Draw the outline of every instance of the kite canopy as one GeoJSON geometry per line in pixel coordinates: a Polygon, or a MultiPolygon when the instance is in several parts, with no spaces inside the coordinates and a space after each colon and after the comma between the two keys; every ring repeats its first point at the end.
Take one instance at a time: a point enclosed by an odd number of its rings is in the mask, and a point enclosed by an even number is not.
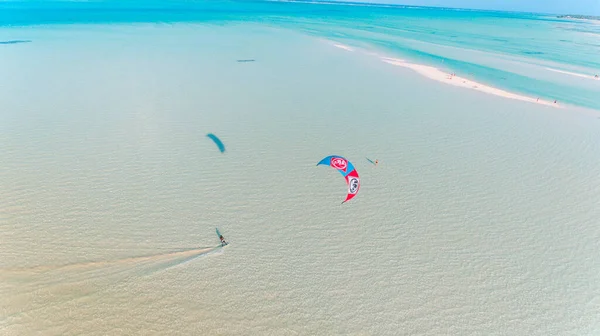
{"type": "Polygon", "coordinates": [[[343,157],[334,155],[326,157],[320,161],[317,165],[328,165],[333,168],[338,170],[344,177],[348,186],[347,196],[343,203],[347,202],[354,197],[358,193],[360,186],[360,181],[359,176],[357,172],[352,163],[343,157]]]}
{"type": "Polygon", "coordinates": [[[211,133],[207,134],[207,138],[208,137],[213,140],[213,141],[217,146],[219,149],[221,153],[225,152],[225,147],[221,140],[218,137],[211,133]]]}

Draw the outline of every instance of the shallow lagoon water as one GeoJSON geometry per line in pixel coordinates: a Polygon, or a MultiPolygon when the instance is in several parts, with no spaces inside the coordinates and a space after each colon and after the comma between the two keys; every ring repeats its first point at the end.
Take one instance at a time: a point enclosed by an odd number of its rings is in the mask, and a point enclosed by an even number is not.
{"type": "Polygon", "coordinates": [[[600,327],[599,230],[600,206],[600,122],[597,112],[570,107],[559,109],[505,99],[444,85],[360,53],[349,53],[314,37],[252,24],[210,25],[148,25],[96,25],[22,28],[34,42],[2,49],[0,113],[0,330],[6,335],[124,334],[349,335],[448,334],[593,335],[600,327]],[[338,172],[315,164],[329,153],[350,158],[361,175],[361,193],[350,202],[341,206],[346,188],[338,172]],[[203,251],[218,244],[213,228],[218,227],[231,244],[210,254],[203,251]],[[205,134],[215,133],[228,149],[221,153],[205,134]],[[196,247],[199,253],[182,256],[175,252],[196,247]],[[380,160],[375,167],[365,157],[380,160]],[[257,60],[240,64],[237,59],[257,60]]]}

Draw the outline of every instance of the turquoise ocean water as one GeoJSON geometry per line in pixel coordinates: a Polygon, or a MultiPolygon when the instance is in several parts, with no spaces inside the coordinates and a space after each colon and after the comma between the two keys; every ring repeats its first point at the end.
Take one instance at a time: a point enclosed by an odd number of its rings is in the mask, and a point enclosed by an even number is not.
{"type": "MultiPolygon", "coordinates": [[[[349,45],[378,51],[392,57],[400,57],[414,62],[427,64],[506,90],[596,109],[600,108],[600,81],[594,81],[593,76],[600,73],[600,24],[592,21],[560,19],[550,14],[517,13],[403,6],[293,2],[239,1],[219,1],[200,2],[171,1],[131,2],[10,2],[0,4],[0,25],[4,27],[53,24],[98,23],[161,23],[165,24],[181,22],[218,23],[253,22],[296,30],[349,45]]],[[[3,29],[2,40],[29,40],[23,31],[13,35],[3,29]]]]}

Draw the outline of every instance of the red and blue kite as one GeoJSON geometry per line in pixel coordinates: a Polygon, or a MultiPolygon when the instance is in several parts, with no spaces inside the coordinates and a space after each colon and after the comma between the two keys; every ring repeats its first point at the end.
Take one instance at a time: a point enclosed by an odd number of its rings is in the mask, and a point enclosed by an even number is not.
{"type": "Polygon", "coordinates": [[[356,170],[352,164],[348,160],[343,157],[334,155],[326,157],[320,161],[317,165],[328,165],[333,168],[338,170],[344,177],[348,186],[348,191],[347,196],[343,203],[347,202],[354,197],[358,193],[360,186],[360,181],[359,176],[356,170]]]}

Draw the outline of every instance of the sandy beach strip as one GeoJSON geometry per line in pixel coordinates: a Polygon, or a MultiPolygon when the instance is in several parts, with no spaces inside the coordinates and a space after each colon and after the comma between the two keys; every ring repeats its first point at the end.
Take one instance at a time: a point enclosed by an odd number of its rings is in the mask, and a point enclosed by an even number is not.
{"type": "Polygon", "coordinates": [[[559,104],[537,98],[529,97],[509,92],[473,81],[465,78],[447,73],[435,67],[411,63],[400,59],[385,57],[380,58],[385,62],[393,65],[408,68],[428,78],[451,85],[470,89],[489,94],[511,99],[540,104],[560,108],[559,104]]]}
{"type": "MultiPolygon", "coordinates": [[[[558,108],[562,107],[557,103],[538,98],[534,98],[506,91],[476,82],[472,80],[451,74],[434,67],[415,63],[411,63],[401,59],[382,56],[372,52],[366,52],[367,54],[380,57],[381,60],[389,64],[406,68],[413,70],[421,75],[433,80],[451,85],[469,89],[506,98],[558,108]]],[[[339,43],[333,42],[332,46],[348,51],[355,51],[354,48],[339,43]]]]}

